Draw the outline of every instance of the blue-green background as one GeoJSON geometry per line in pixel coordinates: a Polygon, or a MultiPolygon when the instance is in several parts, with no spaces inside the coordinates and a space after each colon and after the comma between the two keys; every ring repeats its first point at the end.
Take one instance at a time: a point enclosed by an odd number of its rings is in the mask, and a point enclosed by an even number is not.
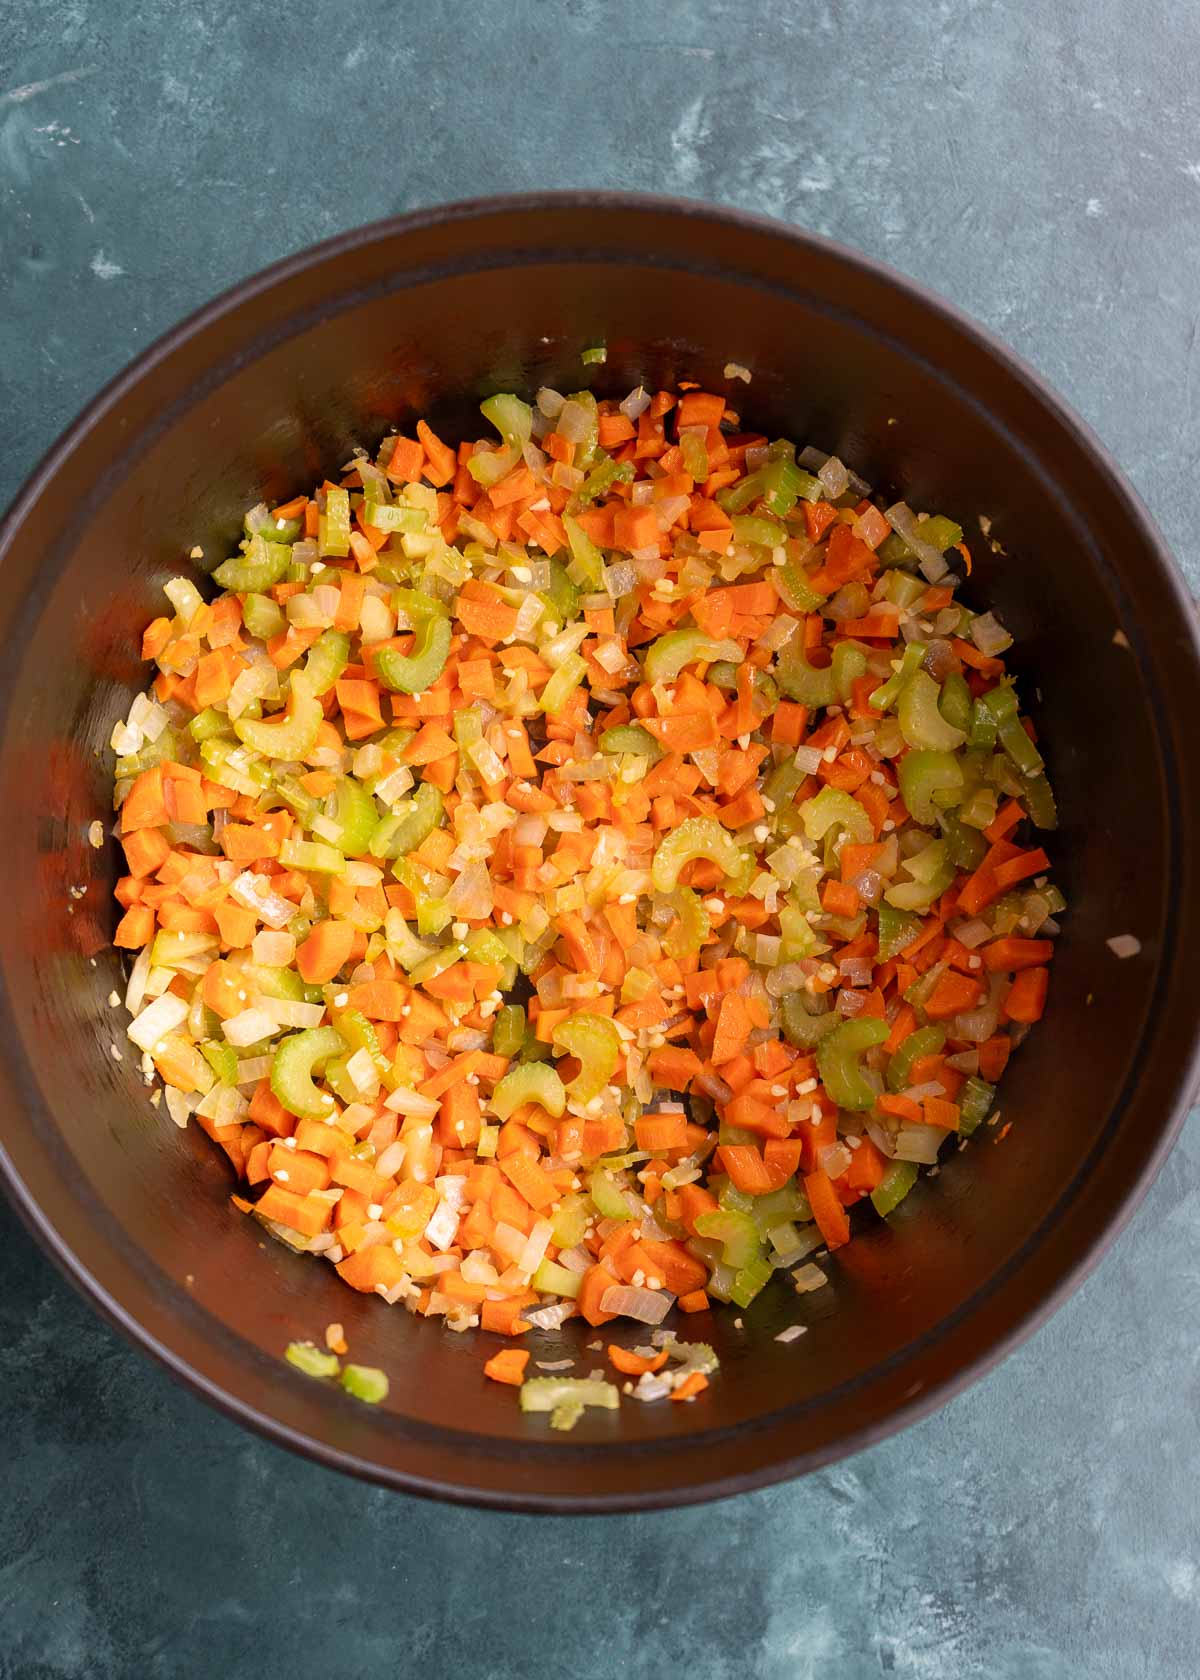
{"type": "MultiPolygon", "coordinates": [[[[357,222],[441,200],[530,187],[607,186],[685,193],[771,213],[850,242],[934,287],[1008,338],[1091,420],[1136,481],[1195,587],[1200,213],[1200,23],[1194,7],[1145,0],[773,0],[746,7],[679,0],[331,5],[234,0],[9,0],[0,30],[0,504],[96,387],[185,312],[269,261],[357,222]]],[[[701,1680],[1188,1680],[1200,1671],[1200,1523],[1195,1472],[1200,1314],[1200,1124],[1194,1116],[1157,1186],[1112,1255],[1044,1331],[981,1385],[905,1435],[805,1482],[683,1513],[608,1519],[533,1519],[444,1509],[355,1485],[251,1438],[189,1397],[102,1327],[0,1210],[0,1677],[5,1680],[422,1676],[697,1676],[701,1680]]]]}

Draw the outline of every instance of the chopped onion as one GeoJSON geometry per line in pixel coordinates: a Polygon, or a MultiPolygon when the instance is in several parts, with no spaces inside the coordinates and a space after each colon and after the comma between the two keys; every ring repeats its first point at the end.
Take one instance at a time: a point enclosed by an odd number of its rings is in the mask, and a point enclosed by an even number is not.
{"type": "Polygon", "coordinates": [[[894,1158],[922,1164],[932,1164],[936,1162],[940,1148],[949,1134],[940,1128],[919,1123],[909,1123],[902,1127],[895,1141],[894,1158]]]}
{"type": "Polygon", "coordinates": [[[639,386],[632,391],[618,405],[620,411],[630,422],[636,422],[640,415],[646,411],[650,405],[651,399],[649,394],[643,387],[639,386]]]}
{"type": "Polygon", "coordinates": [[[973,950],[993,937],[993,931],[982,918],[975,918],[950,929],[953,937],[968,950],[973,950]]]}
{"type": "Polygon", "coordinates": [[[562,394],[552,388],[542,387],[537,393],[535,401],[538,409],[548,419],[556,419],[563,409],[566,399],[562,394]]]}
{"type": "Polygon", "coordinates": [[[263,931],[257,934],[252,942],[251,951],[254,962],[263,966],[279,968],[286,967],[291,963],[295,953],[296,943],[294,937],[287,932],[263,931]]]}
{"type": "Polygon", "coordinates": [[[221,1029],[227,1042],[236,1047],[243,1047],[271,1037],[276,1033],[277,1026],[274,1014],[262,1007],[251,1007],[224,1021],[221,1029]]]}
{"type": "Polygon", "coordinates": [[[383,1106],[392,1111],[408,1116],[431,1119],[437,1114],[439,1106],[438,1101],[409,1088],[399,1087],[384,1100],[383,1106]]]}
{"type": "Polygon", "coordinates": [[[1110,937],[1105,943],[1114,955],[1120,959],[1127,959],[1138,955],[1142,948],[1140,940],[1135,936],[1127,934],[1110,937]]]}
{"type": "Polygon", "coordinates": [[[917,557],[920,571],[929,582],[936,583],[948,573],[950,569],[940,550],[920,536],[918,523],[911,509],[901,500],[884,510],[885,517],[892,527],[917,557]]]}
{"type": "Polygon", "coordinates": [[[848,470],[838,457],[830,455],[818,470],[817,475],[828,496],[835,500],[846,492],[849,482],[848,470]]]}
{"type": "Polygon", "coordinates": [[[801,746],[795,750],[794,761],[796,767],[808,775],[816,774],[824,760],[823,750],[819,748],[801,746]]]}
{"type": "Polygon", "coordinates": [[[276,1025],[298,1029],[307,1029],[319,1026],[325,1014],[324,1005],[284,999],[262,999],[261,1011],[274,1019],[276,1025]]]}
{"type": "Polygon", "coordinates": [[[574,444],[582,442],[587,436],[591,426],[591,417],[587,408],[580,404],[568,399],[564,403],[557,416],[556,427],[558,434],[566,440],[574,444]]]}
{"type": "Polygon", "coordinates": [[[246,908],[253,910],[270,928],[282,929],[295,915],[295,906],[288,900],[271,890],[266,878],[246,870],[234,880],[230,888],[230,895],[246,908]]]}
{"type": "Polygon", "coordinates": [[[809,1293],[821,1288],[828,1284],[829,1280],[827,1276],[819,1266],[811,1263],[797,1269],[792,1275],[794,1284],[798,1293],[809,1293]]]}
{"type": "Polygon", "coordinates": [[[994,656],[1012,646],[1013,639],[991,611],[974,617],[970,625],[970,635],[979,651],[989,657],[994,656]]]}
{"type": "Polygon", "coordinates": [[[615,1285],[606,1289],[599,1303],[601,1311],[632,1318],[639,1322],[656,1325],[662,1322],[674,1303],[674,1297],[669,1294],[631,1286],[615,1285]]]}
{"type": "Polygon", "coordinates": [[[571,1316],[574,1311],[574,1302],[565,1301],[532,1310],[522,1309],[520,1315],[526,1322],[542,1330],[553,1330],[559,1328],[565,1320],[571,1316]]]}
{"type": "Polygon", "coordinates": [[[143,1009],[127,1028],[127,1037],[144,1051],[151,1052],[162,1037],[178,1028],[188,1015],[188,1004],[173,993],[164,993],[143,1009]]]}

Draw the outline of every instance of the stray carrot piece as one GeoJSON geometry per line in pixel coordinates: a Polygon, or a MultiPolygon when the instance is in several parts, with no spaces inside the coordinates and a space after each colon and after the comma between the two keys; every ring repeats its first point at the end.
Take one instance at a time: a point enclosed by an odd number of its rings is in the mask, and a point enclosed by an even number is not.
{"type": "Polygon", "coordinates": [[[520,1387],[524,1380],[524,1372],[530,1358],[529,1350],[514,1348],[507,1348],[501,1350],[485,1363],[484,1368],[485,1375],[497,1383],[520,1387]]]}
{"type": "Polygon", "coordinates": [[[681,1402],[693,1399],[706,1389],[709,1385],[708,1377],[700,1371],[693,1371],[670,1395],[670,1400],[681,1402]]]}
{"type": "Polygon", "coordinates": [[[653,1373],[663,1368],[667,1362],[668,1355],[665,1349],[653,1357],[641,1356],[616,1344],[608,1344],[607,1351],[609,1361],[623,1374],[635,1377],[647,1372],[653,1373]]]}

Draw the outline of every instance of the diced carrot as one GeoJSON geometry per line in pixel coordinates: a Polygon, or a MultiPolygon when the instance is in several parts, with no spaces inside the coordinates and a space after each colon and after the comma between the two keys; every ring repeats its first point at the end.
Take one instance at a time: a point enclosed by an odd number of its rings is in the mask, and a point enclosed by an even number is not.
{"type": "Polygon", "coordinates": [[[842,1204],[827,1173],[818,1168],[804,1177],[804,1186],[814,1217],[828,1248],[832,1250],[844,1245],[849,1239],[850,1233],[849,1224],[842,1204]]]}
{"type": "Polygon", "coordinates": [[[484,1374],[497,1383],[520,1387],[523,1382],[525,1369],[530,1357],[528,1350],[513,1348],[505,1348],[494,1355],[484,1365],[484,1374]]]}

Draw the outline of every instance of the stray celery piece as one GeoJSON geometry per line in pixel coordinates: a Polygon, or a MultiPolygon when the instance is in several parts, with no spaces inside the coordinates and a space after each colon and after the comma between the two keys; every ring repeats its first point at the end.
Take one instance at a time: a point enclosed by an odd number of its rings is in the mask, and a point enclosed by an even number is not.
{"type": "Polygon", "coordinates": [[[333,1353],[320,1349],[311,1342],[290,1342],[285,1350],[285,1359],[296,1368],[308,1376],[322,1378],[337,1376],[339,1369],[339,1361],[333,1353]]]}
{"type": "Polygon", "coordinates": [[[377,1404],[386,1399],[389,1391],[389,1382],[385,1373],[378,1368],[347,1363],[340,1375],[341,1386],[356,1399],[369,1404],[377,1404]]]}
{"type": "Polygon", "coordinates": [[[601,344],[583,349],[580,360],[586,365],[596,365],[605,363],[607,358],[607,350],[605,345],[601,344]]]}
{"type": "Polygon", "coordinates": [[[269,542],[261,536],[255,536],[246,544],[242,553],[227,560],[214,571],[214,581],[224,589],[240,593],[252,592],[260,594],[282,579],[292,561],[292,550],[290,546],[269,542]]]}
{"type": "Polygon", "coordinates": [[[918,1172],[916,1164],[908,1161],[893,1161],[889,1165],[879,1183],[869,1195],[877,1213],[884,1218],[893,1211],[910,1191],[917,1180],[918,1172]]]}
{"type": "Polygon", "coordinates": [[[959,1095],[960,1116],[959,1132],[969,1136],[986,1117],[993,1104],[997,1087],[977,1076],[971,1076],[965,1083],[959,1095]]]}

